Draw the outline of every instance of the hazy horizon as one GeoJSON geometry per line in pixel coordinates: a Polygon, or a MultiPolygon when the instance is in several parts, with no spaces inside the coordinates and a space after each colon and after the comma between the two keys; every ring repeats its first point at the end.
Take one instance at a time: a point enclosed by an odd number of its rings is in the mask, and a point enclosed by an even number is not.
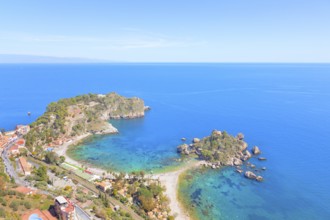
{"type": "Polygon", "coordinates": [[[245,62],[231,61],[223,62],[219,61],[207,62],[208,61],[200,62],[195,62],[191,61],[183,62],[177,61],[179,62],[171,61],[144,61],[140,62],[136,61],[125,61],[105,60],[101,60],[89,58],[73,57],[67,57],[45,56],[41,56],[43,55],[38,56],[22,54],[0,54],[0,64],[126,64],[169,64],[211,64],[330,64],[330,62],[257,62],[259,61],[253,62],[245,62]]]}
{"type": "MultiPolygon", "coordinates": [[[[310,1],[305,0],[288,2],[283,0],[262,2],[254,0],[248,2],[240,0],[235,2],[219,1],[178,1],[154,2],[143,0],[138,2],[116,1],[81,2],[60,0],[55,2],[35,1],[23,2],[14,0],[9,2],[3,2],[0,11],[0,54],[9,54],[19,56],[29,56],[77,59],[81,62],[96,60],[116,62],[188,62],[283,63],[330,63],[330,30],[328,26],[330,22],[330,2],[322,0],[310,1]]],[[[28,62],[19,58],[16,62],[28,62]]]]}

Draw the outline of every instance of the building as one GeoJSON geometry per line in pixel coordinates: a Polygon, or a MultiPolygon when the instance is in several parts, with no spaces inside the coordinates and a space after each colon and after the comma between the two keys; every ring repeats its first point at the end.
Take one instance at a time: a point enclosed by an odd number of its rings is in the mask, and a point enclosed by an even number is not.
{"type": "Polygon", "coordinates": [[[16,141],[16,146],[17,144],[19,148],[24,148],[25,146],[25,139],[21,138],[16,141]]]}
{"type": "Polygon", "coordinates": [[[57,218],[53,216],[52,215],[48,210],[44,210],[42,211],[38,209],[37,209],[30,211],[26,213],[22,216],[22,220],[40,220],[57,220],[57,218]]]}
{"type": "Polygon", "coordinates": [[[1,131],[0,133],[0,148],[4,148],[5,146],[9,141],[9,137],[1,134],[1,131]]]}
{"type": "Polygon", "coordinates": [[[19,134],[23,135],[27,134],[30,130],[30,126],[26,125],[17,125],[16,128],[16,133],[19,134]]]}
{"type": "Polygon", "coordinates": [[[112,187],[112,184],[111,183],[106,181],[101,181],[103,182],[97,182],[96,184],[97,188],[101,189],[103,192],[107,191],[109,188],[109,191],[112,187]]]}
{"type": "Polygon", "coordinates": [[[11,146],[9,150],[9,154],[12,156],[16,156],[20,154],[18,145],[15,145],[11,146]]]}
{"type": "Polygon", "coordinates": [[[62,196],[59,196],[55,198],[55,211],[59,218],[63,220],[78,220],[77,215],[75,211],[75,207],[73,203],[68,199],[62,196]]]}
{"type": "Polygon", "coordinates": [[[11,134],[13,135],[8,135],[10,136],[8,140],[8,142],[13,142],[17,140],[18,138],[16,134],[11,134]]]}
{"type": "Polygon", "coordinates": [[[53,144],[56,146],[64,145],[62,144],[64,143],[62,139],[58,139],[54,141],[53,140],[53,144]]]}
{"type": "Polygon", "coordinates": [[[27,161],[25,157],[20,157],[19,159],[19,163],[25,176],[27,175],[31,175],[31,166],[27,161]]]}

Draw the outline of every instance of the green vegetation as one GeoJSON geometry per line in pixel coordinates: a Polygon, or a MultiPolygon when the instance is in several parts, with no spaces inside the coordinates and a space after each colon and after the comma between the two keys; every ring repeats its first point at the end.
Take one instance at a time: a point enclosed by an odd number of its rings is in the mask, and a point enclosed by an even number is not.
{"type": "Polygon", "coordinates": [[[38,168],[34,168],[33,172],[32,170],[32,175],[27,176],[26,179],[28,181],[32,183],[36,187],[40,189],[47,190],[47,184],[51,184],[51,182],[48,175],[47,174],[47,168],[44,166],[39,166],[38,168]]]}
{"type": "Polygon", "coordinates": [[[146,219],[151,219],[148,213],[151,212],[155,215],[156,219],[159,213],[169,212],[168,206],[169,202],[168,198],[164,194],[165,189],[161,186],[158,180],[145,179],[145,172],[132,172],[129,179],[125,178],[125,175],[122,173],[116,176],[116,179],[112,181],[112,186],[111,195],[118,200],[127,205],[130,205],[132,209],[136,211],[139,215],[146,219]]]}
{"type": "MultiPolygon", "coordinates": [[[[67,169],[72,166],[68,164],[65,171],[62,167],[67,163],[60,164],[60,166],[45,164],[45,161],[38,160],[33,158],[30,158],[33,162],[39,165],[38,169],[44,165],[53,173],[60,178],[66,176],[70,179],[76,184],[76,188],[69,186],[64,186],[51,192],[55,195],[62,195],[66,197],[71,199],[75,198],[77,200],[82,203],[87,203],[89,207],[85,207],[82,204],[82,208],[93,209],[95,214],[99,217],[103,219],[110,220],[114,219],[119,220],[132,220],[133,218],[127,213],[121,210],[115,212],[110,202],[110,192],[107,192],[107,194],[99,192],[99,196],[97,197],[94,196],[94,192],[90,191],[90,189],[95,188],[94,184],[86,180],[80,179],[76,175],[72,173],[71,169],[67,169]],[[87,185],[89,190],[85,188],[77,185],[79,182],[87,185]],[[93,201],[90,205],[89,201],[93,201]],[[79,181],[76,180],[79,179],[79,181]]],[[[36,170],[32,172],[35,173],[32,179],[34,179],[36,174],[43,173],[43,171],[36,171],[36,170]]],[[[77,167],[73,167],[76,168],[81,172],[81,168],[77,167]]],[[[42,174],[37,176],[43,176],[42,174]]],[[[46,190],[50,191],[49,189],[46,190]]],[[[40,169],[43,170],[43,168],[40,169]]]]}
{"type": "Polygon", "coordinates": [[[90,180],[92,177],[92,175],[84,172],[84,170],[71,164],[69,164],[65,162],[65,163],[60,164],[60,168],[61,167],[65,169],[70,171],[76,175],[86,180],[90,180]]]}
{"type": "MultiPolygon", "coordinates": [[[[52,197],[48,197],[44,195],[35,194],[33,195],[26,195],[15,191],[16,186],[4,172],[4,165],[2,160],[0,157],[0,219],[17,220],[21,220],[21,215],[27,211],[38,208],[42,210],[47,210],[53,203],[52,197]]],[[[41,170],[40,174],[44,172],[41,170]]]]}
{"type": "Polygon", "coordinates": [[[43,181],[48,182],[49,178],[47,174],[47,168],[44,166],[40,166],[40,167],[36,169],[33,171],[35,180],[38,181],[43,181]]]}
{"type": "Polygon", "coordinates": [[[46,112],[30,125],[32,130],[25,136],[28,149],[36,156],[43,157],[44,155],[40,154],[42,150],[41,146],[48,144],[60,139],[64,139],[83,134],[89,131],[92,132],[101,131],[108,128],[108,124],[107,120],[110,118],[125,118],[143,116],[144,112],[144,104],[143,100],[136,98],[125,98],[115,93],[111,93],[106,95],[87,94],[71,98],[62,99],[57,102],[53,102],[48,105],[46,112]]]}
{"type": "Polygon", "coordinates": [[[190,146],[185,144],[178,146],[178,152],[188,155],[190,154],[193,155],[197,154],[200,159],[212,162],[220,162],[221,165],[226,165],[241,152],[245,150],[248,145],[242,140],[243,134],[240,134],[236,137],[230,135],[225,131],[221,132],[216,130],[214,130],[210,136],[206,137],[190,146]]]}
{"type": "Polygon", "coordinates": [[[49,164],[54,164],[58,165],[63,163],[65,161],[65,157],[63,156],[58,157],[58,155],[56,153],[52,152],[49,152],[45,153],[45,162],[49,164]]]}
{"type": "Polygon", "coordinates": [[[93,197],[91,193],[87,194],[82,191],[82,189],[77,189],[77,191],[75,197],[79,202],[93,201],[92,205],[88,208],[91,208],[97,217],[102,219],[109,220],[133,220],[129,213],[127,213],[121,210],[117,211],[114,211],[113,207],[110,206],[109,196],[105,193],[99,192],[99,196],[95,198],[96,197],[93,197]]]}
{"type": "Polygon", "coordinates": [[[0,191],[4,190],[9,187],[8,186],[10,181],[10,179],[5,172],[4,173],[5,168],[2,158],[0,158],[0,191]]]}
{"type": "MultiPolygon", "coordinates": [[[[189,190],[192,181],[194,181],[194,177],[198,175],[199,172],[204,172],[205,170],[204,168],[201,168],[197,169],[192,169],[187,171],[183,173],[179,176],[178,194],[178,199],[180,203],[189,214],[190,219],[193,220],[199,220],[198,216],[197,209],[195,208],[198,204],[191,203],[192,199],[191,201],[189,190]]],[[[198,202],[198,200],[193,200],[193,202],[198,202]]]]}
{"type": "Polygon", "coordinates": [[[138,199],[141,204],[141,207],[147,212],[148,212],[154,209],[156,205],[155,204],[155,200],[153,194],[145,187],[143,187],[138,190],[138,199]]]}

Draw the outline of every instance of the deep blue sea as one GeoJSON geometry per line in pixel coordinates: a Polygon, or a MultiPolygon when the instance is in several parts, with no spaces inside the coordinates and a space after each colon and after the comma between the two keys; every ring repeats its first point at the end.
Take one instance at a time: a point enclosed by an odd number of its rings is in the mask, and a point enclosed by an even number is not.
{"type": "Polygon", "coordinates": [[[205,137],[214,129],[224,130],[234,135],[242,131],[250,147],[258,144],[267,160],[263,162],[253,161],[258,166],[266,166],[267,170],[263,172],[265,182],[259,183],[247,180],[230,168],[222,170],[193,173],[193,179],[183,191],[188,203],[196,205],[197,214],[202,219],[330,219],[330,84],[330,65],[324,64],[101,64],[53,65],[49,64],[31,65],[0,65],[0,128],[12,129],[17,124],[30,123],[43,113],[48,103],[62,98],[88,93],[106,93],[114,91],[125,96],[135,96],[143,98],[152,109],[144,118],[139,119],[111,122],[121,131],[118,135],[95,137],[78,146],[72,156],[96,165],[121,171],[129,171],[143,169],[148,171],[162,169],[175,164],[176,155],[176,146],[181,143],[181,138],[186,137],[189,141],[194,137],[205,137]],[[29,111],[33,114],[27,117],[29,111]]]}

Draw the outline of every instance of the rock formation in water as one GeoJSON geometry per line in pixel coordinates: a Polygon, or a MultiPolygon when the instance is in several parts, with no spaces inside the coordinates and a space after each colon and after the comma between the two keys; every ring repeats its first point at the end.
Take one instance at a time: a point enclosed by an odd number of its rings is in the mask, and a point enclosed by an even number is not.
{"type": "Polygon", "coordinates": [[[257,155],[261,153],[260,149],[258,148],[260,147],[254,146],[252,149],[252,153],[255,155],[257,155]]]}
{"type": "MultiPolygon", "coordinates": [[[[254,169],[258,170],[254,164],[247,162],[252,156],[249,150],[247,149],[248,145],[244,140],[244,136],[241,132],[235,137],[230,135],[224,131],[213,130],[210,136],[205,137],[201,139],[195,138],[193,139],[192,144],[182,144],[177,147],[177,152],[183,155],[196,155],[202,160],[206,161],[205,166],[214,169],[219,168],[223,166],[235,166],[238,173],[243,173],[242,164],[248,169],[254,169]]],[[[253,179],[259,181],[263,181],[262,177],[255,174],[251,171],[246,171],[245,176],[250,179],[253,179]]],[[[253,154],[256,155],[261,153],[260,149],[255,146],[252,150],[253,154]]],[[[260,156],[259,160],[264,160],[266,159],[260,156]]]]}
{"type": "Polygon", "coordinates": [[[180,145],[177,149],[179,153],[188,155],[193,153],[198,155],[200,159],[214,163],[218,165],[237,166],[242,165],[242,160],[250,158],[251,156],[247,149],[247,143],[240,138],[234,137],[228,134],[224,131],[222,132],[214,129],[210,136],[200,139],[194,138],[191,145],[184,144],[180,145]]]}

